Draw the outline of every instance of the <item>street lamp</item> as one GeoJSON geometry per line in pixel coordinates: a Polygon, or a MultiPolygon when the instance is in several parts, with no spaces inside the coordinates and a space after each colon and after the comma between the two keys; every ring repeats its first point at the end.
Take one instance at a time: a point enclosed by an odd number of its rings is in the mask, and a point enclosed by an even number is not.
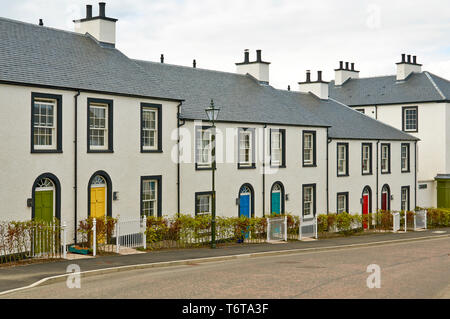
{"type": "Polygon", "coordinates": [[[212,209],[211,230],[211,248],[216,248],[216,207],[215,184],[215,173],[216,167],[215,144],[215,121],[217,120],[220,109],[215,107],[213,99],[211,99],[211,103],[209,108],[205,109],[208,119],[212,124],[212,137],[211,135],[212,149],[211,153],[212,159],[212,209]]]}

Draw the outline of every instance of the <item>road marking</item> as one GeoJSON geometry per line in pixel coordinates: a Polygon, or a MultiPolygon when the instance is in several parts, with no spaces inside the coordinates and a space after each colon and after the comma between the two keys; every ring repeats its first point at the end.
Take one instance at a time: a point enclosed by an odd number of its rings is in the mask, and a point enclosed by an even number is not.
{"type": "MultiPolygon", "coordinates": [[[[284,250],[235,255],[211,257],[171,261],[154,263],[131,265],[99,269],[81,272],[79,273],[82,278],[87,277],[106,274],[123,271],[153,268],[159,268],[173,266],[185,266],[194,263],[206,263],[239,259],[244,258],[250,258],[270,256],[314,253],[329,252],[348,249],[356,249],[370,246],[393,245],[397,245],[410,242],[430,240],[437,240],[450,237],[450,235],[442,235],[403,239],[383,241],[367,243],[354,244],[334,246],[321,247],[284,250]]],[[[2,292],[0,292],[0,296],[33,288],[43,285],[48,285],[53,283],[65,281],[71,274],[69,273],[44,278],[30,285],[2,292]]]]}

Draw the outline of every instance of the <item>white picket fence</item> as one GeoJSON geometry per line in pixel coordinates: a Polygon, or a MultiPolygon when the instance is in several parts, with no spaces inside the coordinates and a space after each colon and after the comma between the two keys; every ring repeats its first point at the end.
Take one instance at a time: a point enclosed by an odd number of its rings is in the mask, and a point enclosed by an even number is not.
{"type": "Polygon", "coordinates": [[[427,229],[427,211],[425,210],[419,210],[421,211],[417,211],[414,216],[414,229],[415,231],[421,229],[427,229]]]}
{"type": "Polygon", "coordinates": [[[287,216],[282,217],[272,218],[267,218],[267,242],[278,241],[287,241],[287,216]]]}
{"type": "Polygon", "coordinates": [[[317,215],[312,218],[308,218],[306,219],[302,216],[300,216],[299,235],[299,239],[300,241],[306,238],[313,238],[318,239],[318,234],[317,215]]]}
{"type": "Polygon", "coordinates": [[[400,213],[393,213],[393,232],[398,232],[400,229],[400,213]]]}

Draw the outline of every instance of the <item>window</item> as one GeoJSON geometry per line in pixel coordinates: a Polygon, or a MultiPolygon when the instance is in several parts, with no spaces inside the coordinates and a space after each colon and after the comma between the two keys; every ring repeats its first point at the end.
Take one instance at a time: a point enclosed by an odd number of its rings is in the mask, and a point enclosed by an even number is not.
{"type": "Polygon", "coordinates": [[[316,212],[316,204],[315,200],[316,194],[316,184],[309,184],[307,185],[303,185],[303,216],[306,217],[311,217],[315,216],[316,212]]]}
{"type": "Polygon", "coordinates": [[[112,100],[93,99],[89,98],[88,101],[88,132],[87,136],[88,140],[88,152],[113,152],[113,104],[112,100]]]}
{"type": "Polygon", "coordinates": [[[409,200],[410,194],[410,188],[409,186],[405,186],[401,188],[401,210],[404,211],[409,211],[410,209],[410,204],[409,200]]]}
{"type": "Polygon", "coordinates": [[[31,152],[36,153],[51,152],[58,153],[62,152],[62,95],[56,95],[37,93],[32,93],[31,124],[31,152]]]}
{"type": "Polygon", "coordinates": [[[390,172],[390,144],[381,144],[381,173],[384,174],[389,174],[390,172]]]}
{"type": "Polygon", "coordinates": [[[196,193],[195,196],[196,196],[195,201],[195,211],[196,215],[207,215],[211,214],[212,210],[212,192],[204,192],[202,193],[196,193]]]}
{"type": "Polygon", "coordinates": [[[162,109],[161,105],[144,103],[141,103],[141,153],[158,152],[162,152],[162,109]]]}
{"type": "Polygon", "coordinates": [[[414,107],[403,107],[402,109],[403,115],[402,113],[403,125],[403,131],[408,132],[418,132],[418,107],[416,106],[414,107]]]}
{"type": "Polygon", "coordinates": [[[362,175],[371,175],[372,173],[372,144],[368,143],[363,143],[362,146],[362,175]]]}
{"type": "Polygon", "coordinates": [[[337,176],[348,176],[348,143],[337,143],[337,176]]]}
{"type": "Polygon", "coordinates": [[[145,176],[141,178],[141,215],[159,217],[161,216],[161,184],[162,176],[145,176]]]}
{"type": "Polygon", "coordinates": [[[365,114],[365,109],[354,109],[357,111],[363,114],[365,114]]]}
{"type": "Polygon", "coordinates": [[[270,149],[271,167],[285,167],[285,129],[270,129],[270,149]]]}
{"type": "Polygon", "coordinates": [[[409,161],[410,155],[410,144],[406,144],[406,143],[401,145],[401,171],[404,172],[410,172],[410,159],[409,161]]]}
{"type": "Polygon", "coordinates": [[[238,168],[255,168],[255,158],[254,160],[255,154],[254,141],[255,137],[254,133],[254,129],[240,128],[238,131],[239,146],[238,151],[238,158],[239,156],[238,164],[238,168]]]}
{"type": "Polygon", "coordinates": [[[196,169],[211,169],[212,167],[212,127],[202,126],[204,127],[196,127],[196,169]]]}
{"type": "Polygon", "coordinates": [[[314,131],[303,131],[303,166],[306,167],[316,166],[316,132],[314,131]]]}
{"type": "Polygon", "coordinates": [[[345,212],[348,212],[348,192],[343,192],[345,193],[338,193],[337,196],[337,214],[345,212]]]}

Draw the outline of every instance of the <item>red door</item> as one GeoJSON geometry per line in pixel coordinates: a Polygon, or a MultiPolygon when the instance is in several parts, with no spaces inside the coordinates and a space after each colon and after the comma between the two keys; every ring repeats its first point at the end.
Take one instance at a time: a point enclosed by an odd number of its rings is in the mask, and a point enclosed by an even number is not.
{"type": "MultiPolygon", "coordinates": [[[[369,195],[363,195],[363,219],[364,217],[368,218],[369,210],[369,195]]],[[[368,227],[367,221],[365,218],[363,222],[364,229],[367,229],[368,227]]]]}
{"type": "Polygon", "coordinates": [[[381,207],[382,205],[381,209],[384,211],[387,211],[387,193],[385,192],[383,193],[382,194],[382,204],[381,207]]]}

